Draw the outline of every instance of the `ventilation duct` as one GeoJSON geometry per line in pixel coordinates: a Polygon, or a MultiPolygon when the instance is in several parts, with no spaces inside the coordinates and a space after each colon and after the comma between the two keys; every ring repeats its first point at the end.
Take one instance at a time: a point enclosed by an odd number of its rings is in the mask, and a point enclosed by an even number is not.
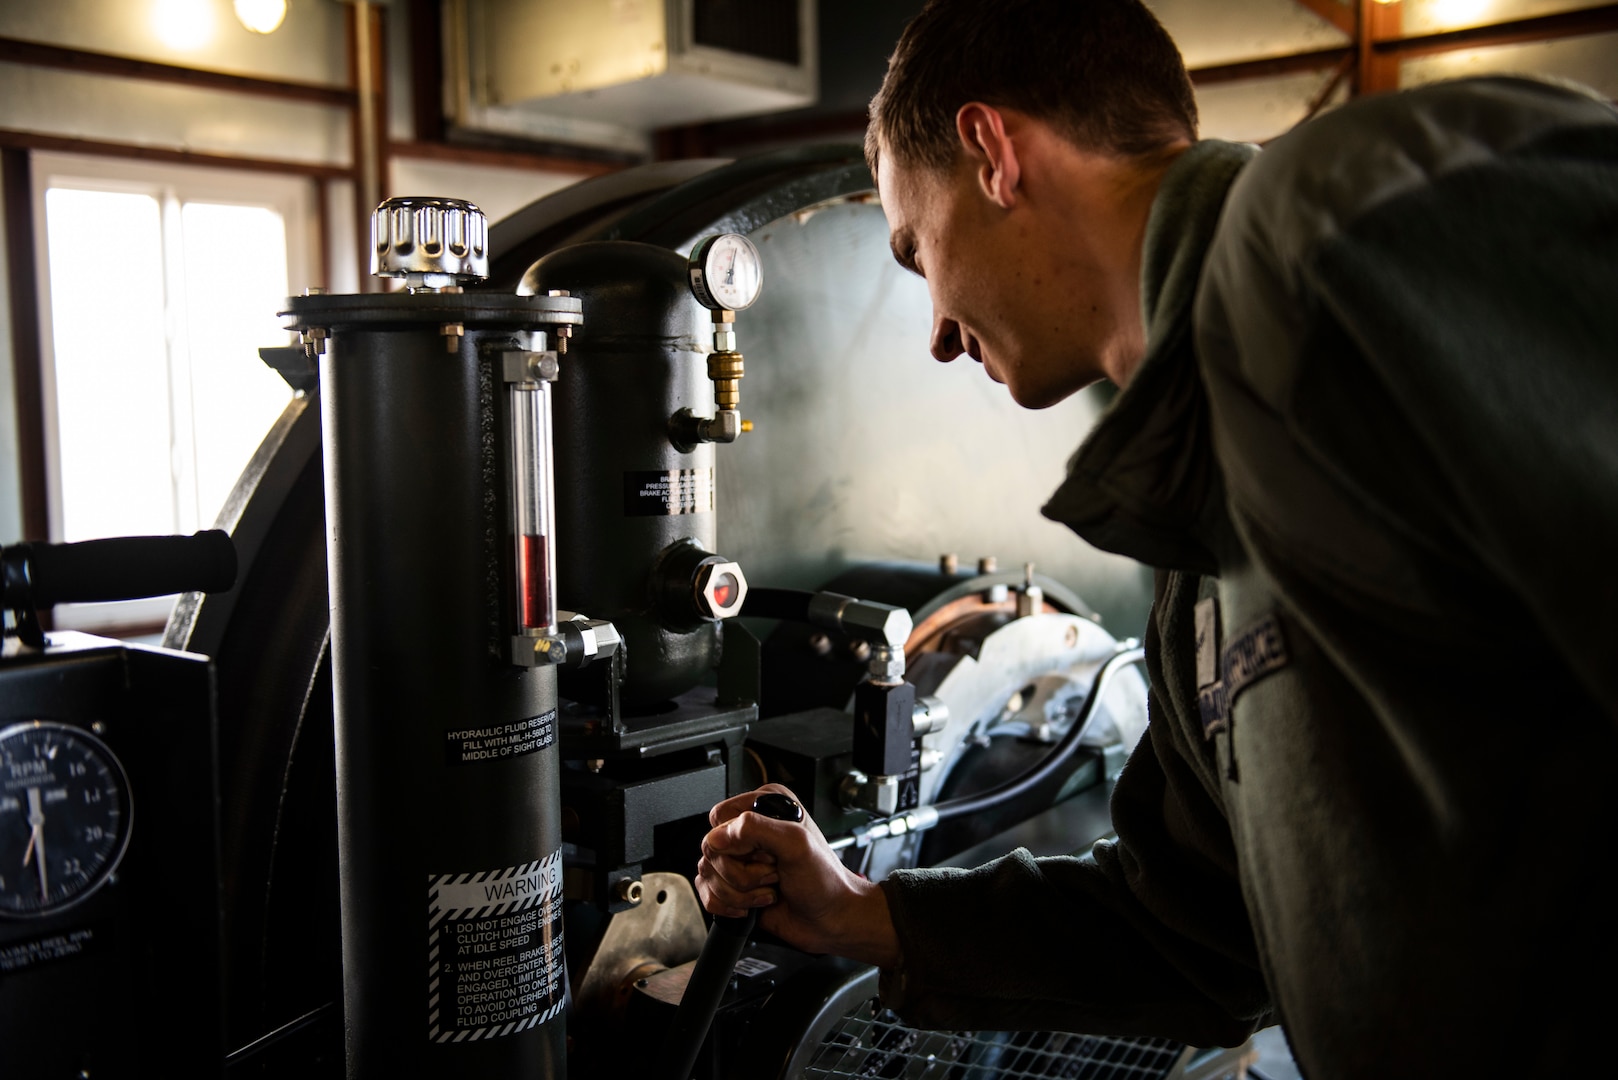
{"type": "Polygon", "coordinates": [[[791,109],[813,104],[817,93],[816,0],[453,0],[445,5],[446,111],[459,128],[638,153],[650,151],[650,134],[657,129],[791,109]]]}

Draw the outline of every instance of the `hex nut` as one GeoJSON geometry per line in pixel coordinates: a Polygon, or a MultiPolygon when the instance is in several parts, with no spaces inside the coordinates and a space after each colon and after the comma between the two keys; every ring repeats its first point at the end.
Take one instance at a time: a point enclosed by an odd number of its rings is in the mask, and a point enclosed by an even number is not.
{"type": "Polygon", "coordinates": [[[872,649],[867,669],[873,681],[892,681],[902,679],[905,673],[905,660],[902,650],[881,646],[872,649]]]}
{"type": "Polygon", "coordinates": [[[703,618],[720,619],[732,617],[740,612],[747,596],[747,583],[739,564],[732,561],[712,561],[699,567],[695,583],[697,607],[703,618]]]}
{"type": "Polygon", "coordinates": [[[856,601],[846,605],[842,612],[842,622],[849,631],[859,637],[900,648],[908,641],[913,629],[913,623],[909,612],[903,608],[863,601],[856,601]]]}

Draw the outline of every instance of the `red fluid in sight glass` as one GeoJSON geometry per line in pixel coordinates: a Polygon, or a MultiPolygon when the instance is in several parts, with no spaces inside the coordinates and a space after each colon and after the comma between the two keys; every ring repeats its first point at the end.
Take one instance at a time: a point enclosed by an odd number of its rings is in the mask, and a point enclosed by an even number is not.
{"type": "Polygon", "coordinates": [[[712,586],[712,594],[715,605],[722,609],[729,608],[735,599],[737,592],[737,581],[734,575],[726,573],[719,576],[712,586]]]}
{"type": "Polygon", "coordinates": [[[547,573],[546,542],[544,536],[522,535],[520,539],[520,553],[519,568],[521,607],[520,621],[523,628],[542,628],[547,624],[550,607],[550,585],[547,573]]]}

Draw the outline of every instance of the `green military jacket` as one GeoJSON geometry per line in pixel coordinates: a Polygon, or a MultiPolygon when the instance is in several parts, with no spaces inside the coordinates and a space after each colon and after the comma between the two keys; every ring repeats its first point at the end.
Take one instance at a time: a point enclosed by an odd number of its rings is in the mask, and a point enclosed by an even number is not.
{"type": "Polygon", "coordinates": [[[1573,91],[1524,80],[1487,78],[1363,100],[1309,122],[1265,149],[1201,142],[1172,166],[1151,214],[1142,275],[1149,350],[1135,377],[1083,443],[1045,512],[1097,546],[1160,568],[1147,640],[1152,722],[1113,791],[1116,839],[1079,858],[1007,857],[977,869],[897,871],[884,884],[905,960],[883,978],[884,1001],[918,1025],[1172,1036],[1197,1045],[1234,1044],[1260,1026],[1282,1021],[1306,1076],[1572,1075],[1605,1060],[1618,938],[1605,881],[1618,834],[1618,116],[1610,105],[1573,91]]]}

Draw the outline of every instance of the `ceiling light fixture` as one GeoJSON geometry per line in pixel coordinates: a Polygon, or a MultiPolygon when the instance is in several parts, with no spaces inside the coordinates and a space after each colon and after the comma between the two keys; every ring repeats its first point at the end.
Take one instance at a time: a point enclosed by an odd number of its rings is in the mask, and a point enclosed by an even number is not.
{"type": "Polygon", "coordinates": [[[274,32],[281,24],[287,12],[287,0],[234,0],[234,9],[238,19],[245,28],[255,33],[266,34],[274,32]]]}

